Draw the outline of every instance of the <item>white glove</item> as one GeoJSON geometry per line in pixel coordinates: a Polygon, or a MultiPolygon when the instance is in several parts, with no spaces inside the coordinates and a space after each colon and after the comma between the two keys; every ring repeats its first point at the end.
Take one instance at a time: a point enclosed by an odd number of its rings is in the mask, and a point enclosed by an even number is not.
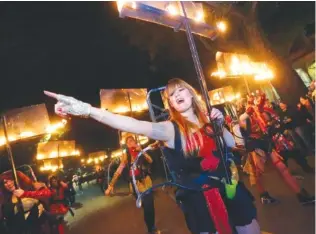
{"type": "Polygon", "coordinates": [[[13,191],[13,194],[17,197],[19,198],[20,197],[24,194],[24,190],[20,189],[17,189],[13,191]]]}
{"type": "Polygon", "coordinates": [[[211,120],[223,120],[224,118],[224,117],[221,111],[215,108],[212,108],[210,116],[211,120]]]}
{"type": "Polygon", "coordinates": [[[50,92],[46,91],[44,91],[45,94],[50,97],[54,98],[58,101],[56,105],[55,106],[55,113],[63,117],[70,115],[84,117],[88,118],[90,116],[91,110],[91,105],[78,100],[72,97],[67,96],[50,92]]]}

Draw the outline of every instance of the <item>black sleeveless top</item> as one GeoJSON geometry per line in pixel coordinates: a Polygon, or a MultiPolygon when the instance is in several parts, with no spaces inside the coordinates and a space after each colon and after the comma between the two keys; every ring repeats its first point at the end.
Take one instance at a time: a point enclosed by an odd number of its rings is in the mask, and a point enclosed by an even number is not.
{"type": "Polygon", "coordinates": [[[178,125],[174,122],[172,122],[174,126],[175,132],[175,136],[174,149],[166,147],[163,148],[163,152],[165,157],[166,163],[170,173],[173,182],[176,182],[189,187],[197,189],[201,189],[202,184],[207,184],[212,186],[217,187],[221,186],[221,182],[209,178],[210,175],[215,177],[222,178],[223,176],[221,172],[220,173],[221,169],[220,165],[216,171],[212,172],[207,171],[203,171],[200,164],[203,158],[199,157],[185,157],[182,147],[180,133],[178,125]]]}

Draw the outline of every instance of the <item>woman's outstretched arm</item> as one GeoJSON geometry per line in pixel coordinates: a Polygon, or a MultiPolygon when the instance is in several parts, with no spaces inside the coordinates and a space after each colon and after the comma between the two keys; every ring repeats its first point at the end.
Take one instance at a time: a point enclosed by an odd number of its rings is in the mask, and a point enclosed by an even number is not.
{"type": "Polygon", "coordinates": [[[154,123],[146,121],[142,121],[129,117],[117,114],[112,113],[108,111],[93,107],[90,104],[79,101],[74,98],[50,92],[45,91],[44,93],[49,96],[56,99],[58,101],[55,107],[55,113],[64,117],[71,115],[85,117],[90,117],[104,124],[116,129],[140,135],[146,136],[152,139],[167,142],[173,142],[174,138],[174,129],[172,123],[169,121],[157,123],[154,123]]]}
{"type": "Polygon", "coordinates": [[[102,123],[110,126],[116,129],[132,133],[139,135],[143,135],[155,140],[164,141],[169,141],[172,136],[173,126],[170,121],[156,123],[145,121],[141,121],[130,117],[112,113],[108,111],[93,107],[91,107],[90,117],[102,123]]]}

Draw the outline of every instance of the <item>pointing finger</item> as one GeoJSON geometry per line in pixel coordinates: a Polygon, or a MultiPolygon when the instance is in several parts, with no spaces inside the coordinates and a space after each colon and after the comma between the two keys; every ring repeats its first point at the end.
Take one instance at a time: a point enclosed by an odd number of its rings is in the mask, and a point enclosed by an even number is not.
{"type": "Polygon", "coordinates": [[[74,99],[71,97],[59,94],[54,93],[49,91],[44,91],[44,94],[57,100],[60,102],[67,104],[71,104],[72,103],[74,99]]]}
{"type": "Polygon", "coordinates": [[[48,91],[45,90],[44,93],[46,95],[53,98],[58,99],[58,94],[48,91]]]}

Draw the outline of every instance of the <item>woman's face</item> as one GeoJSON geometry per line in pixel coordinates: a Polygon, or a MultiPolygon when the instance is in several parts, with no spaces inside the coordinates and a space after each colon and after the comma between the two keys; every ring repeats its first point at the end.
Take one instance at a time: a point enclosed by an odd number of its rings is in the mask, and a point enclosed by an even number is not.
{"type": "Polygon", "coordinates": [[[177,112],[181,113],[185,112],[192,107],[192,95],[188,89],[184,87],[177,87],[174,91],[174,92],[169,94],[169,100],[170,104],[177,112]]]}
{"type": "Polygon", "coordinates": [[[285,104],[281,102],[279,105],[280,109],[282,110],[286,110],[287,107],[286,104],[285,104]]]}
{"type": "Polygon", "coordinates": [[[13,192],[15,189],[15,185],[13,180],[4,180],[4,186],[8,191],[13,192]]]}
{"type": "Polygon", "coordinates": [[[137,147],[136,141],[133,137],[129,137],[126,142],[127,147],[130,148],[137,147]]]}
{"type": "Polygon", "coordinates": [[[57,187],[58,185],[58,183],[56,179],[52,179],[51,184],[52,187],[57,187]]]}

